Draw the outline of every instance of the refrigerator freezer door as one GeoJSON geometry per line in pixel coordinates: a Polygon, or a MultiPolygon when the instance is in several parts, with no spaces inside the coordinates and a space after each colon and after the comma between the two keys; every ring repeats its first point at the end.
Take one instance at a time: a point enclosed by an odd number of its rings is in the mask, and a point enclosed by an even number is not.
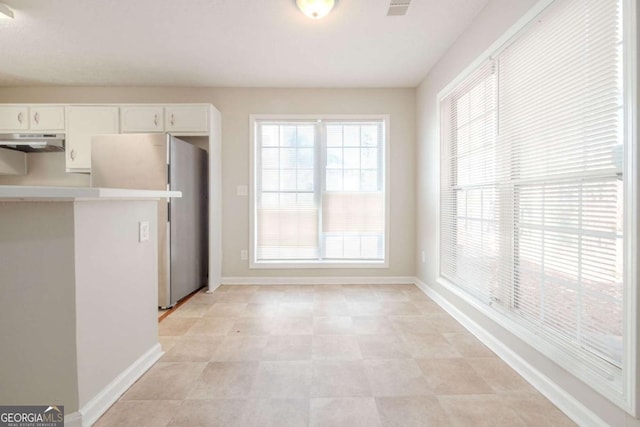
{"type": "Polygon", "coordinates": [[[100,135],[92,137],[91,186],[96,187],[126,188],[156,190],[166,190],[168,181],[167,166],[167,134],[119,134],[117,135],[100,135]]]}
{"type": "Polygon", "coordinates": [[[171,303],[173,304],[190,293],[204,286],[203,267],[202,263],[206,263],[206,250],[204,245],[206,233],[206,217],[207,203],[205,198],[207,177],[206,172],[206,163],[207,159],[205,151],[178,139],[170,137],[170,188],[182,191],[182,198],[173,199],[170,204],[170,259],[171,303]]]}
{"type": "MultiPolygon", "coordinates": [[[[169,136],[165,134],[116,134],[112,135],[101,135],[92,137],[91,187],[129,188],[133,189],[166,190],[168,185],[168,158],[169,136]]],[[[169,307],[173,305],[170,298],[170,267],[168,209],[168,200],[160,200],[158,204],[158,221],[157,225],[158,245],[158,307],[169,307]]]]}

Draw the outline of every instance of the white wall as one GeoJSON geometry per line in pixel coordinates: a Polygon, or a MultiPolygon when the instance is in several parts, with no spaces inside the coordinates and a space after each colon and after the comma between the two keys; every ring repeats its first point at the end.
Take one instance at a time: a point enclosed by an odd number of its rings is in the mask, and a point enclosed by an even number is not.
{"type": "Polygon", "coordinates": [[[0,311],[0,403],[4,405],[47,404],[64,405],[67,414],[79,410],[78,400],[76,358],[76,336],[74,244],[73,233],[74,228],[73,207],[72,203],[38,203],[0,202],[0,300],[2,304],[0,311]]]}
{"type": "Polygon", "coordinates": [[[0,314],[0,403],[17,405],[32,404],[64,404],[67,416],[81,409],[85,417],[95,418],[112,403],[108,398],[118,396],[161,355],[158,343],[157,304],[157,235],[155,231],[157,200],[138,201],[26,202],[16,201],[0,202],[0,300],[3,304],[0,314]],[[138,242],[138,221],[151,222],[149,242],[138,242]]]}
{"type": "Polygon", "coordinates": [[[0,185],[21,185],[44,186],[59,186],[88,187],[90,184],[90,176],[87,174],[71,174],[65,172],[65,153],[27,153],[27,175],[8,175],[0,176],[0,185]]]}
{"type": "Polygon", "coordinates": [[[158,344],[157,302],[158,298],[157,275],[157,201],[100,201],[75,203],[76,327],[76,338],[79,405],[81,409],[126,369],[158,344]],[[150,221],[150,239],[145,242],[138,242],[138,225],[140,221],[150,221]]]}
{"type": "MultiPolygon", "coordinates": [[[[223,255],[222,276],[227,277],[270,276],[413,276],[415,269],[415,231],[415,89],[263,89],[241,88],[160,88],[96,87],[29,87],[0,88],[0,103],[35,103],[42,102],[65,103],[138,103],[205,102],[214,104],[222,113],[222,133],[223,189],[222,193],[223,255]],[[390,257],[388,269],[353,269],[252,270],[248,268],[248,261],[240,261],[240,250],[249,247],[249,198],[236,196],[236,185],[249,184],[249,114],[390,114],[390,151],[391,155],[390,186],[390,257]]],[[[40,184],[43,167],[52,168],[53,164],[35,163],[31,154],[29,160],[30,175],[25,178],[15,177],[0,177],[0,184],[40,184]]],[[[56,185],[84,185],[86,177],[67,174],[67,180],[57,174],[56,185]]],[[[58,171],[62,166],[62,160],[50,156],[58,171]]]]}
{"type": "Polygon", "coordinates": [[[559,393],[567,393],[612,426],[625,426],[640,425],[637,421],[528,345],[511,334],[458,297],[436,283],[438,272],[435,255],[437,249],[436,224],[438,189],[439,149],[437,113],[437,94],[455,78],[535,4],[536,0],[492,0],[478,16],[472,24],[431,70],[417,90],[417,148],[417,194],[416,198],[417,210],[416,270],[418,278],[456,308],[489,332],[492,337],[505,346],[506,350],[514,353],[557,384],[560,388],[559,393]],[[420,251],[425,251],[427,255],[425,264],[420,259],[420,251]]]}

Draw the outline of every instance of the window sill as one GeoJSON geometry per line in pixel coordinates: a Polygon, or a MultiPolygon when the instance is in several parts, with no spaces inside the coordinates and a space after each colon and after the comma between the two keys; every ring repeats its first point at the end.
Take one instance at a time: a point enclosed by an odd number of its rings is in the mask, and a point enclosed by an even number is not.
{"type": "Polygon", "coordinates": [[[262,261],[256,262],[252,261],[250,264],[250,269],[377,269],[388,268],[389,266],[387,261],[379,261],[298,261],[262,261]]]}

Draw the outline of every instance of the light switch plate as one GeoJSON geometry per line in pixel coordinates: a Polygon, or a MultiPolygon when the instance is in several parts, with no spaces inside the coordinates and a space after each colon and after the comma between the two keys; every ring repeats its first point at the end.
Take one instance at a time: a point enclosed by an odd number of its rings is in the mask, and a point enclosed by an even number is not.
{"type": "Polygon", "coordinates": [[[244,249],[240,251],[240,254],[241,260],[248,260],[248,251],[245,249],[244,249]]]}
{"type": "Polygon", "coordinates": [[[240,196],[248,196],[248,186],[246,185],[238,185],[237,188],[237,195],[240,196]]]}
{"type": "Polygon", "coordinates": [[[150,226],[148,221],[140,221],[139,224],[139,242],[142,242],[149,241],[150,237],[150,226]]]}

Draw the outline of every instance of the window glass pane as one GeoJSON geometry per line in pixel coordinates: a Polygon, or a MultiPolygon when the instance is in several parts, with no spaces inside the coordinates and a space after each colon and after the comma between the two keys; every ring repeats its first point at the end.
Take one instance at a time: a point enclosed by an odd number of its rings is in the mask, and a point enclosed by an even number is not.
{"type": "Polygon", "coordinates": [[[297,174],[297,191],[313,191],[314,185],[314,171],[311,169],[298,169],[297,174]]]}
{"type": "Polygon", "coordinates": [[[366,146],[372,147],[378,145],[378,126],[374,125],[363,125],[361,128],[361,145],[366,146]]]}
{"type": "Polygon", "coordinates": [[[261,196],[261,205],[260,203],[261,208],[268,209],[275,209],[279,207],[279,195],[276,193],[262,193],[261,196]]]}
{"type": "Polygon", "coordinates": [[[256,138],[260,151],[256,173],[259,177],[256,196],[256,261],[319,260],[383,260],[384,198],[380,190],[382,180],[381,155],[384,142],[380,133],[382,128],[378,122],[371,122],[296,124],[286,121],[280,124],[272,123],[257,127],[260,138],[256,138]],[[315,158],[319,155],[325,161],[324,165],[315,158]],[[322,135],[325,139],[318,142],[317,135],[322,135]],[[319,229],[322,220],[323,230],[319,229]]]}
{"type": "Polygon", "coordinates": [[[343,168],[343,158],[342,156],[343,152],[343,148],[327,148],[327,168],[343,168]]]}
{"type": "Polygon", "coordinates": [[[283,209],[293,209],[297,207],[297,195],[294,193],[281,193],[280,196],[280,203],[279,207],[283,209]]]}
{"type": "Polygon", "coordinates": [[[279,170],[273,170],[263,169],[261,183],[262,191],[277,191],[279,188],[279,170]]]}
{"type": "Polygon", "coordinates": [[[381,249],[379,242],[380,239],[376,236],[365,236],[361,238],[361,259],[378,259],[382,258],[381,249]]]}
{"type": "Polygon", "coordinates": [[[485,97],[484,84],[479,84],[470,91],[469,96],[469,102],[470,118],[472,121],[484,113],[485,101],[485,97]]]}
{"type": "Polygon", "coordinates": [[[496,310],[495,316],[531,333],[542,342],[538,348],[583,380],[617,400],[629,390],[628,372],[624,365],[625,290],[625,229],[624,194],[616,189],[627,185],[622,164],[625,155],[620,147],[626,143],[625,91],[623,19],[625,3],[619,0],[603,1],[566,0],[552,2],[544,11],[469,75],[441,101],[440,204],[439,268],[441,276],[496,310]],[[553,43],[561,33],[563,43],[553,43]]]}
{"type": "Polygon", "coordinates": [[[457,127],[460,127],[464,125],[469,122],[470,116],[470,106],[469,95],[465,94],[459,98],[456,102],[455,114],[456,124],[457,127]]]}
{"type": "Polygon", "coordinates": [[[347,258],[357,259],[360,258],[361,252],[361,245],[360,236],[344,236],[344,257],[347,258]]]}
{"type": "Polygon", "coordinates": [[[344,131],[344,146],[355,147],[360,146],[360,125],[346,125],[343,127],[344,131]]]}
{"type": "Polygon", "coordinates": [[[282,169],[280,172],[280,191],[296,191],[296,179],[297,177],[296,170],[286,170],[282,169]]]}
{"type": "Polygon", "coordinates": [[[462,127],[457,129],[456,134],[457,139],[456,143],[457,153],[458,155],[462,155],[466,154],[469,150],[470,138],[470,128],[468,124],[467,124],[462,127]]]}
{"type": "Polygon", "coordinates": [[[302,125],[297,127],[297,145],[300,147],[313,147],[314,145],[315,134],[315,130],[314,126],[308,125],[302,125]]]}
{"type": "Polygon", "coordinates": [[[360,191],[360,170],[344,170],[344,191],[360,191]]]}
{"type": "Polygon", "coordinates": [[[262,146],[279,146],[279,126],[275,125],[264,125],[261,127],[262,131],[261,136],[261,140],[262,146]]]}
{"type": "Polygon", "coordinates": [[[297,163],[296,154],[296,148],[280,148],[280,163],[279,167],[286,169],[292,169],[296,168],[297,163]]]}
{"type": "Polygon", "coordinates": [[[343,240],[341,236],[329,235],[325,237],[325,257],[330,258],[336,259],[343,258],[344,254],[343,245],[343,240]]]}
{"type": "Polygon", "coordinates": [[[313,208],[315,207],[315,203],[314,194],[312,193],[298,193],[297,196],[298,206],[302,208],[313,208]]]}
{"type": "Polygon", "coordinates": [[[289,125],[285,125],[280,127],[280,146],[287,147],[295,147],[297,144],[297,137],[296,126],[289,125]]]}
{"type": "Polygon", "coordinates": [[[350,169],[360,168],[360,148],[344,148],[344,167],[350,169]]]}
{"type": "Polygon", "coordinates": [[[361,188],[360,186],[361,191],[378,191],[378,175],[377,171],[373,170],[362,170],[361,175],[361,188]]]}
{"type": "Polygon", "coordinates": [[[261,160],[262,164],[261,166],[266,169],[275,169],[279,167],[279,148],[262,148],[262,156],[261,160]]]}
{"type": "Polygon", "coordinates": [[[367,149],[361,149],[361,167],[367,169],[378,169],[378,157],[377,159],[378,150],[369,148],[367,149]]]}
{"type": "Polygon", "coordinates": [[[342,147],[342,126],[336,125],[326,125],[327,144],[325,144],[329,147],[342,147]]]}
{"type": "Polygon", "coordinates": [[[343,188],[343,173],[341,169],[339,170],[326,170],[326,191],[341,191],[343,188]]]}
{"type": "Polygon", "coordinates": [[[301,148],[297,150],[297,167],[305,169],[313,168],[314,164],[314,150],[311,148],[301,148]]]}

